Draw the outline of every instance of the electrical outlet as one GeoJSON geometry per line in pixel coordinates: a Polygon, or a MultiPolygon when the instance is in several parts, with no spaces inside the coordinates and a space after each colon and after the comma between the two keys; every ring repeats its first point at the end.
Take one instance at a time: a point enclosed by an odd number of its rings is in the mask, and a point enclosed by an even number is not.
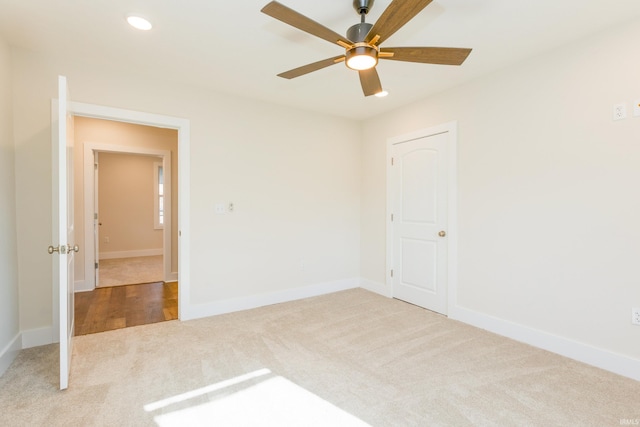
{"type": "Polygon", "coordinates": [[[220,203],[222,202],[214,204],[214,208],[215,214],[220,215],[224,215],[226,212],[225,203],[220,203]]]}
{"type": "Polygon", "coordinates": [[[626,106],[623,102],[619,104],[615,104],[613,107],[613,121],[625,119],[627,116],[626,106]]]}
{"type": "Polygon", "coordinates": [[[640,325],[640,308],[632,308],[632,324],[636,325],[640,325]]]}

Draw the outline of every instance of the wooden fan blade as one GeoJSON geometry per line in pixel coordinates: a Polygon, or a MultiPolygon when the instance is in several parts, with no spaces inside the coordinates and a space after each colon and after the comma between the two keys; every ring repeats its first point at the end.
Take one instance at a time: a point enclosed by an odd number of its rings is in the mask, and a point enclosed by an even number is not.
{"type": "Polygon", "coordinates": [[[298,77],[321,69],[335,64],[343,61],[345,57],[344,55],[340,55],[335,57],[309,64],[278,74],[278,76],[283,78],[290,79],[298,77]]]}
{"type": "Polygon", "coordinates": [[[365,96],[369,96],[374,95],[381,92],[382,88],[380,80],[377,72],[375,68],[371,68],[371,69],[359,71],[359,75],[362,88],[365,96]]]}
{"type": "Polygon", "coordinates": [[[303,15],[281,4],[276,1],[272,1],[262,8],[262,12],[274,18],[310,34],[336,44],[340,41],[349,45],[354,44],[346,38],[303,15]]]}
{"type": "Polygon", "coordinates": [[[459,48],[423,47],[400,47],[398,48],[385,48],[381,50],[379,58],[381,59],[411,62],[448,65],[461,65],[473,49],[459,48]],[[393,53],[393,56],[386,56],[385,53],[393,53]]]}
{"type": "Polygon", "coordinates": [[[388,38],[426,7],[433,0],[394,0],[381,15],[366,37],[366,41],[369,42],[377,35],[381,36],[376,43],[379,44],[388,38]]]}

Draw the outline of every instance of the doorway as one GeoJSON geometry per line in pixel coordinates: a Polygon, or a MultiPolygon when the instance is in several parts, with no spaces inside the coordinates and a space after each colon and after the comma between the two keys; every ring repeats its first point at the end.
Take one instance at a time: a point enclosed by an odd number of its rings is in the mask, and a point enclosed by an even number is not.
{"type": "Polygon", "coordinates": [[[388,285],[392,292],[393,297],[445,315],[455,298],[456,176],[456,123],[451,123],[394,138],[388,141],[389,166],[387,172],[388,185],[387,190],[388,217],[387,234],[387,260],[389,267],[388,285]]]}
{"type": "Polygon", "coordinates": [[[85,278],[75,288],[87,291],[78,295],[76,307],[76,331],[78,335],[177,318],[177,247],[177,219],[173,213],[177,210],[177,183],[172,172],[177,166],[177,134],[176,130],[81,117],[75,120],[75,141],[83,155],[75,161],[82,163],[82,179],[78,179],[83,189],[82,202],[77,203],[78,218],[83,218],[84,268],[77,276],[85,278]]]}
{"type": "Polygon", "coordinates": [[[170,199],[171,195],[164,192],[164,157],[114,152],[94,151],[94,231],[95,287],[108,287],[166,281],[164,262],[170,267],[171,258],[164,253],[165,199],[170,199]]]}
{"type": "Polygon", "coordinates": [[[81,210],[84,247],[83,271],[79,271],[76,290],[83,290],[76,297],[76,335],[92,333],[178,318],[178,241],[177,194],[178,131],[170,129],[77,116],[75,138],[81,157],[82,176],[76,179],[83,194],[77,209],[81,210]]]}
{"type": "Polygon", "coordinates": [[[85,250],[82,258],[83,266],[76,269],[76,290],[91,290],[100,285],[99,278],[100,259],[129,258],[139,256],[163,255],[163,280],[169,282],[178,280],[178,247],[178,176],[181,172],[178,166],[178,135],[176,130],[86,117],[77,117],[75,127],[76,151],[75,162],[78,170],[83,172],[75,175],[76,188],[82,188],[83,192],[76,206],[85,250]],[[156,211],[156,181],[163,176],[162,201],[165,207],[160,218],[151,212],[156,211]],[[102,206],[110,212],[107,218],[98,217],[101,208],[98,203],[99,187],[105,192],[113,193],[106,200],[109,206],[102,206]],[[111,159],[104,178],[114,183],[114,188],[102,186],[100,162],[111,159]],[[147,220],[125,206],[118,207],[112,206],[116,202],[132,203],[131,208],[147,210],[147,220]],[[147,191],[140,194],[130,191],[133,186],[147,187],[147,191]],[[162,169],[161,174],[157,174],[156,162],[162,169]],[[136,227],[148,227],[148,231],[137,230],[136,227]],[[105,235],[99,228],[111,230],[105,235]],[[146,203],[134,199],[145,197],[146,203]],[[147,173],[138,170],[147,167],[147,173]],[[125,198],[121,193],[129,193],[125,198]],[[164,224],[156,224],[160,219],[164,224]]]}
{"type": "MultiPolygon", "coordinates": [[[[78,290],[90,291],[95,288],[94,263],[99,233],[94,230],[93,194],[97,186],[92,185],[94,156],[122,154],[153,159],[155,172],[160,170],[164,193],[151,195],[155,199],[161,196],[159,205],[161,228],[158,232],[162,234],[163,244],[158,253],[166,260],[162,269],[161,281],[147,285],[128,285],[110,289],[98,289],[102,292],[92,292],[97,296],[90,299],[90,292],[77,293],[77,300],[93,300],[92,304],[99,300],[105,305],[104,301],[119,302],[123,312],[139,311],[140,315],[130,317],[124,325],[124,316],[115,316],[119,309],[113,307],[106,309],[113,314],[108,329],[180,318],[179,300],[188,284],[187,276],[178,267],[181,263],[177,253],[182,253],[184,239],[177,239],[180,235],[177,196],[179,186],[178,151],[182,152],[188,142],[188,124],[186,120],[74,103],[77,123],[90,122],[99,127],[92,132],[87,133],[85,128],[76,134],[76,140],[82,140],[84,147],[80,147],[83,175],[78,180],[83,188],[78,209],[84,212],[78,218],[84,218],[83,240],[87,255],[82,262],[80,280],[76,282],[78,290]],[[154,145],[145,140],[144,132],[150,130],[153,134],[150,139],[164,141],[165,145],[154,145]],[[129,305],[133,300],[142,308],[136,311],[129,305]],[[171,139],[171,147],[166,144],[167,138],[171,139]],[[129,131],[125,136],[121,131],[125,128],[129,131]],[[178,288],[178,276],[183,279],[178,288]],[[107,145],[104,141],[116,143],[107,145]]],[[[118,251],[115,255],[122,254],[126,256],[150,254],[118,251]]],[[[82,316],[82,309],[77,312],[82,316]]]]}
{"type": "Polygon", "coordinates": [[[174,247],[173,212],[173,193],[171,159],[171,151],[157,150],[144,150],[133,146],[130,151],[124,152],[122,147],[99,145],[88,143],[85,148],[85,169],[88,181],[85,181],[85,213],[87,258],[85,268],[86,273],[94,266],[94,274],[85,274],[88,289],[101,287],[177,280],[177,272],[173,270],[174,247]],[[88,176],[93,169],[93,180],[88,176]]]}

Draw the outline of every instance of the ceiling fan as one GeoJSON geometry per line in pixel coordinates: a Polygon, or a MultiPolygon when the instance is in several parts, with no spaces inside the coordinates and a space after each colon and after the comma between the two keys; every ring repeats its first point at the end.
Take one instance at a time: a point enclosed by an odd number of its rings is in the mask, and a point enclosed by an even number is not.
{"type": "Polygon", "coordinates": [[[383,91],[378,74],[375,68],[379,59],[446,65],[461,65],[470,53],[472,49],[458,48],[426,47],[406,47],[382,48],[378,46],[425,8],[433,0],[393,0],[375,24],[366,23],[365,18],[375,0],[353,0],[354,8],[361,18],[361,22],[350,27],[344,37],[303,15],[275,1],[269,3],[260,11],[272,17],[310,34],[336,44],[345,49],[345,54],[312,63],[278,74],[279,77],[290,79],[304,75],[344,61],[348,68],[358,71],[362,88],[365,96],[375,95],[383,91]]]}

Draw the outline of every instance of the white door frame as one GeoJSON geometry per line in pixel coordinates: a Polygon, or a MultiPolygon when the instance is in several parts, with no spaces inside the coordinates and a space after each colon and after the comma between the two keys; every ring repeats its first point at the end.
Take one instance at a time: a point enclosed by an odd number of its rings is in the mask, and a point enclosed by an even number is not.
{"type": "MultiPolygon", "coordinates": [[[[167,191],[165,196],[166,206],[171,206],[174,190],[171,185],[171,177],[173,172],[171,168],[171,152],[167,150],[153,149],[134,146],[122,146],[100,143],[84,142],[83,164],[84,200],[84,248],[96,248],[96,239],[94,230],[95,196],[96,198],[94,164],[95,153],[103,152],[135,155],[152,156],[162,159],[164,170],[168,179],[165,187],[167,191]]],[[[175,281],[178,277],[171,272],[172,256],[172,222],[171,208],[165,211],[165,226],[163,230],[163,281],[175,281]]],[[[91,274],[95,269],[94,263],[98,262],[97,255],[88,257],[89,251],[85,250],[85,287],[92,291],[95,287],[95,274],[91,274]]]]}
{"type": "MultiPolygon", "coordinates": [[[[189,318],[190,272],[189,264],[190,252],[190,175],[189,171],[190,161],[190,121],[187,119],[129,110],[76,102],[71,102],[69,107],[72,115],[130,123],[165,128],[176,129],[178,133],[178,192],[179,196],[178,205],[178,317],[180,320],[189,318]]],[[[53,319],[54,331],[59,331],[59,307],[57,298],[54,298],[53,311],[53,319]]],[[[53,294],[57,296],[58,289],[54,289],[53,294]]],[[[57,337],[53,338],[57,341],[57,337]]]]}
{"type": "Polygon", "coordinates": [[[386,181],[387,191],[386,198],[387,202],[386,211],[386,287],[390,298],[393,294],[393,281],[390,273],[393,268],[393,225],[391,219],[393,208],[392,161],[394,144],[400,143],[444,133],[449,133],[448,145],[448,157],[447,161],[448,173],[447,181],[448,186],[447,215],[448,219],[447,242],[447,256],[448,260],[447,269],[448,284],[447,305],[449,315],[454,312],[457,301],[457,169],[457,122],[453,121],[444,124],[423,129],[410,133],[387,139],[387,160],[386,181]]]}

